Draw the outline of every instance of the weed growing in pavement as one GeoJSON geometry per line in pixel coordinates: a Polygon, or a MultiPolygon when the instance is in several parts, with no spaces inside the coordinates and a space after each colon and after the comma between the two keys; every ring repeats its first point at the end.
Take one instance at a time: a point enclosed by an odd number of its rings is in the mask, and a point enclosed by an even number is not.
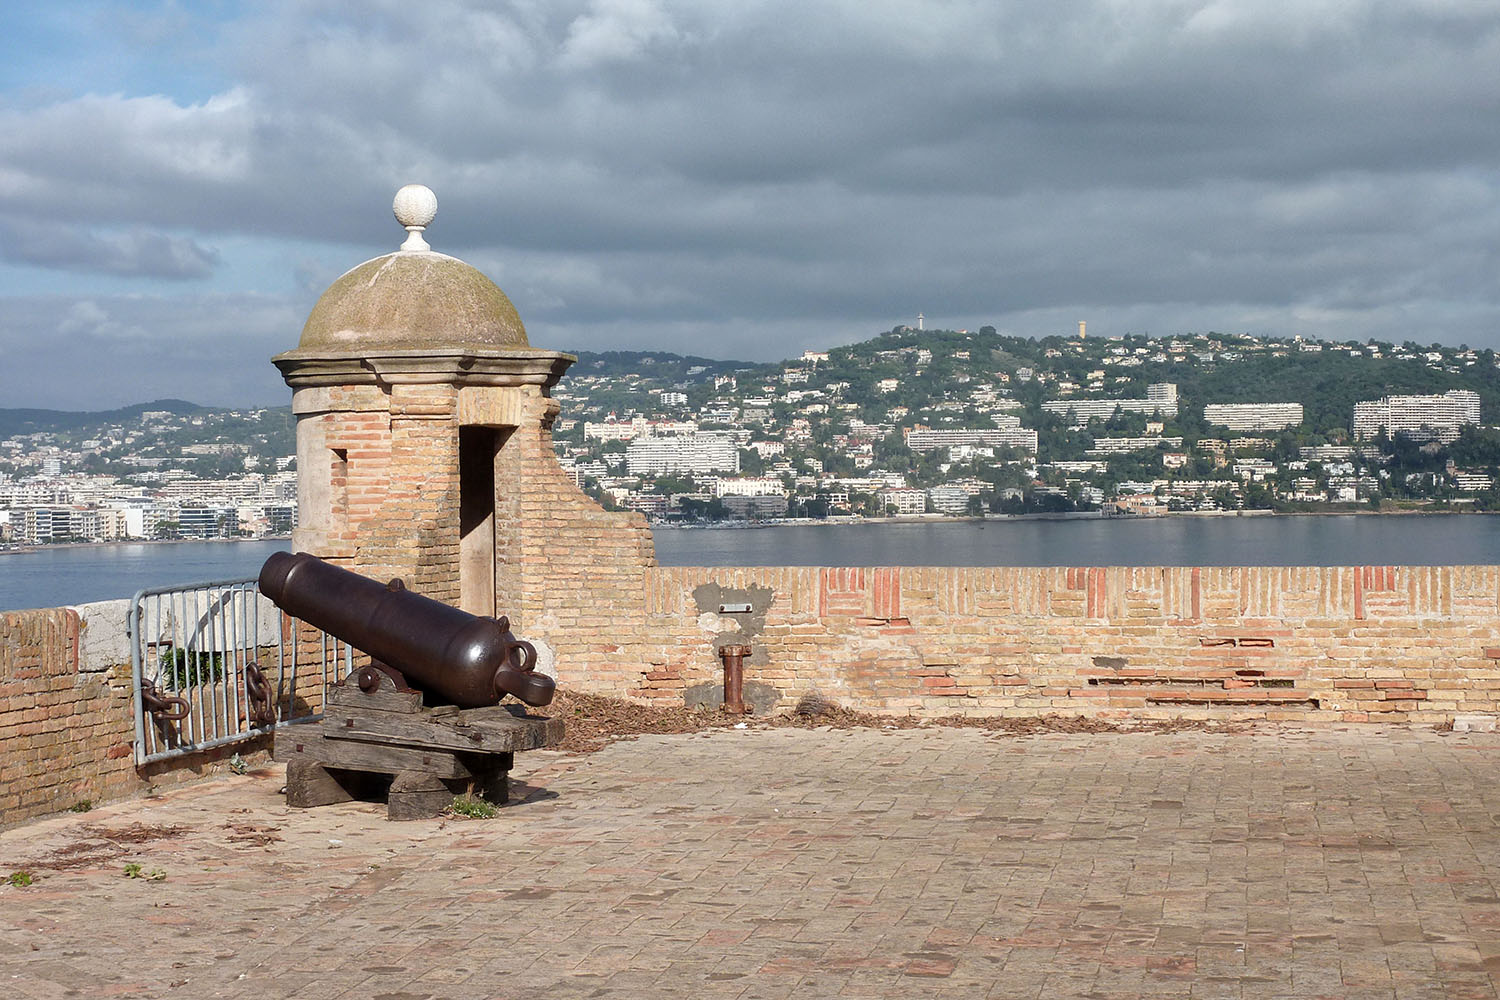
{"type": "Polygon", "coordinates": [[[32,873],[22,870],[12,872],[5,881],[10,885],[16,887],[24,887],[32,885],[34,880],[32,873]]]}
{"type": "Polygon", "coordinates": [[[165,881],[167,877],[165,872],[161,869],[153,869],[149,871],[144,871],[142,865],[138,863],[129,863],[124,866],[124,876],[133,879],[144,879],[150,881],[165,881]]]}
{"type": "Polygon", "coordinates": [[[243,775],[249,770],[249,766],[239,753],[234,753],[227,763],[231,771],[237,775],[243,775]]]}
{"type": "Polygon", "coordinates": [[[454,798],[448,810],[452,814],[472,819],[489,819],[498,815],[499,810],[497,806],[483,799],[467,795],[462,795],[454,798]]]}
{"type": "Polygon", "coordinates": [[[84,813],[92,810],[93,806],[92,800],[86,799],[77,801],[69,807],[68,811],[76,813],[84,813]]]}

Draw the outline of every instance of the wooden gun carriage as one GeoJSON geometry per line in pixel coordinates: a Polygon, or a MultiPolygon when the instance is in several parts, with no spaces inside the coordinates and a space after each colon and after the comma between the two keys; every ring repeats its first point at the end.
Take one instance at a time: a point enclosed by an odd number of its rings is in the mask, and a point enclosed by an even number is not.
{"type": "Polygon", "coordinates": [[[524,706],[500,703],[507,694],[532,707],[543,707],[553,699],[554,681],[535,670],[535,648],[512,634],[507,618],[482,618],[407,590],[399,579],[383,584],[302,553],[278,552],[266,560],[259,577],[260,592],[287,613],[338,638],[371,658],[327,690],[321,721],[277,730],[273,754],[287,765],[287,804],[301,808],[385,794],[390,819],[426,818],[442,812],[457,794],[472,794],[500,804],[508,799],[508,775],[516,752],[556,745],[563,737],[562,721],[532,714],[524,706]]]}

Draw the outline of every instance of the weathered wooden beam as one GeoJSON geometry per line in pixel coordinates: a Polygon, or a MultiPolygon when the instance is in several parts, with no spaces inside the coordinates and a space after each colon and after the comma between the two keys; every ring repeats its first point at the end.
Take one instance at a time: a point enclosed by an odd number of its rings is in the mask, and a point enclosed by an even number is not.
{"type": "Polygon", "coordinates": [[[368,712],[330,706],[325,712],[322,724],[324,736],[329,740],[386,741],[405,746],[476,753],[496,753],[522,751],[556,745],[563,737],[562,720],[536,717],[516,717],[501,709],[478,709],[462,711],[436,722],[419,714],[410,716],[387,712],[368,712]]]}
{"type": "Polygon", "coordinates": [[[387,817],[391,820],[431,819],[439,815],[453,802],[456,793],[441,780],[431,774],[414,771],[405,771],[396,775],[390,787],[387,803],[387,817]]]}
{"type": "Polygon", "coordinates": [[[473,776],[474,771],[451,750],[409,747],[389,742],[368,742],[350,739],[326,739],[322,726],[300,726],[278,731],[273,748],[274,759],[291,763],[297,760],[309,760],[324,766],[393,774],[408,770],[427,772],[441,778],[466,779],[473,776]]]}
{"type": "Polygon", "coordinates": [[[325,707],[337,707],[355,710],[384,711],[411,714],[419,712],[422,706],[422,692],[413,690],[402,691],[382,689],[365,692],[351,682],[328,686],[325,707]]]}

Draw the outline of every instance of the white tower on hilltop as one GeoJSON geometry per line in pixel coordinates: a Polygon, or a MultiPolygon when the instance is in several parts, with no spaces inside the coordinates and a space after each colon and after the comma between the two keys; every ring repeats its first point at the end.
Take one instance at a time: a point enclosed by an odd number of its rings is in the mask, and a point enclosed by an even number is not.
{"type": "Polygon", "coordinates": [[[921,332],[924,328],[924,316],[920,311],[917,318],[918,324],[917,329],[921,332]]]}

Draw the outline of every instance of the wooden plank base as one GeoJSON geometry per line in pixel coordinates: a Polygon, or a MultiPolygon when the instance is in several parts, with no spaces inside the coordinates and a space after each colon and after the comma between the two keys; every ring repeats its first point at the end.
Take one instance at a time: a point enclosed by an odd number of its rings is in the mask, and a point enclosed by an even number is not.
{"type": "Polygon", "coordinates": [[[409,770],[424,771],[442,778],[470,778],[475,774],[466,761],[477,755],[461,755],[451,751],[407,747],[387,742],[369,742],[345,739],[332,740],[325,737],[321,726],[299,726],[278,731],[273,746],[273,758],[289,763],[298,759],[308,759],[325,766],[377,772],[392,775],[409,770]]]}
{"type": "Polygon", "coordinates": [[[442,813],[453,801],[455,794],[450,782],[446,782],[430,774],[406,770],[395,776],[390,787],[387,802],[387,816],[389,820],[400,821],[434,818],[442,813]]]}
{"type": "Polygon", "coordinates": [[[309,759],[299,759],[288,762],[286,783],[287,805],[297,808],[307,808],[361,799],[379,798],[385,784],[383,777],[359,771],[325,767],[309,759]]]}
{"type": "Polygon", "coordinates": [[[516,751],[556,745],[563,737],[563,721],[533,715],[517,705],[460,710],[452,706],[421,707],[419,692],[387,690],[387,684],[369,693],[349,684],[331,688],[323,717],[318,723],[287,727],[276,732],[273,757],[287,763],[287,804],[303,808],[355,799],[385,801],[390,820],[433,818],[447,808],[457,794],[473,794],[499,806],[509,801],[509,777],[516,751]]]}

